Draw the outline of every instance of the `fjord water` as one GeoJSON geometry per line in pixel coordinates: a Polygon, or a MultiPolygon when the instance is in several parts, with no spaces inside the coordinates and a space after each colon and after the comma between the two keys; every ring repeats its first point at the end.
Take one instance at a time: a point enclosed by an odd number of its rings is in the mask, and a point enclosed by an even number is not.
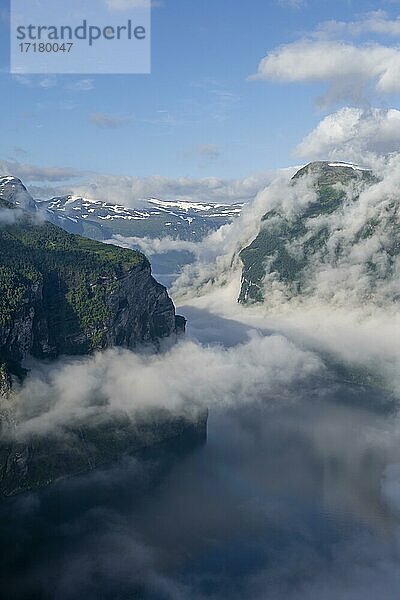
{"type": "MultiPolygon", "coordinates": [[[[253,403],[210,410],[208,442],[195,450],[175,456],[124,459],[110,469],[64,481],[41,492],[22,495],[0,503],[1,547],[6,548],[0,565],[3,597],[17,599],[170,599],[235,598],[313,600],[376,598],[395,599],[400,575],[396,505],[396,463],[400,463],[400,446],[393,428],[396,406],[391,396],[380,390],[344,381],[332,371],[322,377],[312,377],[298,389],[284,389],[285,398],[260,397],[253,403]]],[[[232,347],[242,341],[242,327],[213,317],[212,326],[215,340],[232,347]]]]}

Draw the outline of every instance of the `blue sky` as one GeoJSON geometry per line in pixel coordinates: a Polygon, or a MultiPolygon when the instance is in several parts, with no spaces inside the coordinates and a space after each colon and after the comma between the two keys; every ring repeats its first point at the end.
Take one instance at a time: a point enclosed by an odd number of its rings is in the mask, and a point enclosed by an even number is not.
{"type": "MultiPolygon", "coordinates": [[[[153,9],[152,52],[152,74],[123,76],[38,76],[18,78],[8,75],[8,24],[4,14],[1,24],[2,94],[0,157],[6,161],[16,161],[43,167],[66,167],[76,170],[143,177],[157,174],[172,178],[184,177],[201,178],[212,176],[224,178],[241,178],[252,173],[300,163],[292,150],[329,113],[343,105],[340,100],[329,107],[318,105],[317,99],[327,86],[323,80],[290,82],[268,77],[261,80],[250,80],[262,58],[282,45],[292,43],[318,28],[320,23],[329,20],[348,22],[356,21],[369,11],[386,10],[386,19],[396,19],[400,11],[400,3],[363,0],[304,0],[164,0],[161,5],[153,9]]],[[[398,105],[398,91],[374,99],[374,106],[391,107],[398,105]]]]}

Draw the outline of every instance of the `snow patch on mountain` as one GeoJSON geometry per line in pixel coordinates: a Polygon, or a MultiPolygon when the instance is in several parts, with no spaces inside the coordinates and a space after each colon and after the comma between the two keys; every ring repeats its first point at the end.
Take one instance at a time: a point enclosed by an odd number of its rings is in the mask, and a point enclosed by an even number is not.
{"type": "Polygon", "coordinates": [[[368,171],[369,169],[360,166],[355,164],[349,163],[335,162],[333,163],[328,163],[328,166],[331,167],[339,167],[350,168],[354,170],[364,171],[368,171]]]}

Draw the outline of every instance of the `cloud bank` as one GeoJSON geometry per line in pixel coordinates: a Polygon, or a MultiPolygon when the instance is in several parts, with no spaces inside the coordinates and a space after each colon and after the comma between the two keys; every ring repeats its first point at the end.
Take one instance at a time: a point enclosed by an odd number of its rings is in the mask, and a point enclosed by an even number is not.
{"type": "Polygon", "coordinates": [[[120,235],[116,235],[111,239],[104,242],[127,248],[139,248],[146,256],[150,257],[154,255],[165,254],[172,251],[186,251],[196,255],[198,253],[199,243],[174,238],[167,236],[160,238],[138,237],[129,237],[120,235]]]}
{"type": "Polygon", "coordinates": [[[345,107],[325,117],[312,132],[305,137],[296,149],[296,155],[302,158],[313,160],[333,160],[350,161],[363,165],[373,162],[376,156],[390,154],[398,151],[400,146],[400,112],[396,109],[382,109],[374,108],[366,109],[345,107]]]}
{"type": "MultiPolygon", "coordinates": [[[[236,203],[245,203],[251,201],[257,193],[276,177],[276,170],[268,170],[237,179],[224,179],[215,177],[199,178],[184,177],[174,178],[158,175],[144,177],[109,175],[100,175],[68,167],[42,167],[16,161],[2,160],[0,164],[0,174],[18,177],[25,183],[33,183],[30,187],[32,194],[43,199],[64,195],[74,195],[121,204],[130,207],[137,207],[144,200],[151,198],[166,200],[181,200],[193,202],[236,203]]],[[[216,155],[217,149],[208,146],[200,148],[203,155],[216,155]]],[[[100,126],[114,127],[114,123],[110,123],[105,119],[107,123],[100,126]]],[[[104,122],[101,115],[100,121],[104,122]]]]}
{"type": "Polygon", "coordinates": [[[274,48],[260,61],[257,72],[252,78],[286,83],[321,83],[327,85],[327,91],[318,101],[323,104],[328,105],[350,99],[362,101],[370,95],[399,93],[400,89],[400,52],[398,46],[392,44],[393,38],[400,37],[400,19],[391,19],[385,11],[379,10],[361,15],[358,20],[347,22],[332,20],[320,24],[311,32],[299,40],[274,48]],[[359,41],[354,40],[359,37],[359,41]]]}
{"type": "Polygon", "coordinates": [[[117,203],[132,207],[137,206],[143,199],[154,198],[165,200],[181,200],[197,202],[235,203],[247,202],[254,198],[257,192],[264,187],[276,174],[272,171],[267,171],[239,179],[222,179],[214,177],[199,179],[184,177],[175,179],[159,175],[155,175],[147,177],[111,176],[103,176],[93,177],[89,181],[68,188],[68,192],[75,195],[117,203]]]}
{"type": "Polygon", "coordinates": [[[149,410],[160,408],[181,414],[215,406],[222,407],[257,401],[268,394],[273,394],[282,401],[292,385],[319,373],[323,368],[323,363],[312,353],[300,349],[280,335],[267,337],[255,335],[247,342],[230,349],[219,347],[203,347],[191,341],[184,341],[161,355],[148,356],[122,350],[110,350],[82,360],[65,361],[50,368],[42,366],[33,370],[18,392],[16,436],[62,432],[64,428],[87,421],[93,424],[107,415],[111,417],[123,411],[134,419],[149,410]]]}
{"type": "Polygon", "coordinates": [[[359,98],[370,84],[376,92],[387,94],[400,92],[400,51],[395,47],[384,46],[377,43],[359,46],[346,42],[323,40],[302,40],[288,44],[270,52],[259,64],[258,71],[254,78],[283,82],[320,82],[328,84],[328,91],[323,99],[324,103],[329,104],[342,99],[359,98]]]}

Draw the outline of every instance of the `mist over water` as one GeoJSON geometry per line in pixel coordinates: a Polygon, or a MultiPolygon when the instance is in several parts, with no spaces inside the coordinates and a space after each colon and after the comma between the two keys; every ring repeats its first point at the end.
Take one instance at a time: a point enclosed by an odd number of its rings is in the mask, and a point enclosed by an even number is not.
{"type": "MultiPolygon", "coordinates": [[[[168,600],[211,599],[340,600],[397,600],[400,581],[400,522],[399,323],[396,308],[382,302],[396,292],[394,285],[376,290],[377,304],[326,302],[333,284],[322,288],[318,279],[313,294],[302,303],[285,301],[246,309],[237,305],[240,282],[238,251],[257,234],[261,216],[272,203],[289,202],[281,181],[260,195],[241,217],[189,250],[153,241],[155,272],[171,284],[179,312],[188,318],[187,338],[154,358],[113,350],[82,361],[62,362],[51,370],[35,368],[20,391],[21,409],[35,405],[35,414],[23,413],[23,425],[28,431],[56,429],[84,414],[90,399],[101,388],[110,400],[102,404],[101,410],[127,409],[134,396],[139,409],[160,404],[175,412],[189,403],[210,409],[207,443],[189,452],[152,454],[139,459],[127,458],[107,469],[61,482],[45,490],[5,500],[0,505],[1,546],[8,549],[0,564],[3,595],[11,599],[168,600]],[[359,373],[371,372],[370,384],[360,383],[359,373]]],[[[340,266],[350,287],[363,260],[381,256],[377,245],[354,257],[350,247],[340,266]]],[[[330,219],[333,238],[339,228],[343,240],[351,239],[353,222],[344,211],[339,220],[330,219]]],[[[379,189],[362,197],[368,208],[366,218],[379,206],[379,189]]],[[[290,191],[290,200],[313,201],[302,189],[290,191]]],[[[390,173],[382,192],[392,197],[395,178],[390,173]]],[[[320,276],[326,265],[316,257],[320,276]]],[[[363,290],[369,289],[369,281],[362,279],[363,290]]]]}
{"type": "Polygon", "coordinates": [[[365,597],[365,578],[378,589],[392,581],[390,598],[396,598],[394,582],[398,576],[398,521],[382,495],[382,475],[388,462],[398,459],[398,446],[375,438],[391,434],[390,418],[385,412],[356,408],[367,400],[373,404],[385,400],[375,394],[333,383],[329,385],[305,389],[303,402],[299,406],[271,412],[264,403],[210,414],[208,445],[165,466],[128,460],[110,470],[61,483],[49,490],[7,501],[1,507],[2,542],[8,550],[2,561],[2,584],[9,597],[90,598],[243,598],[285,598],[334,597],[329,590],[332,580],[345,597],[365,597]]]}
{"type": "MultiPolygon", "coordinates": [[[[210,397],[208,444],[184,455],[123,460],[109,469],[62,482],[46,490],[6,500],[0,506],[1,543],[7,550],[1,562],[2,590],[6,598],[109,599],[269,598],[284,599],[376,598],[378,591],[386,590],[385,598],[395,599],[400,567],[398,542],[400,501],[398,472],[393,465],[400,464],[399,426],[394,397],[374,388],[347,383],[329,366],[326,371],[313,373],[298,387],[289,383],[278,398],[267,394],[223,408],[210,397]]],[[[226,352],[251,338],[251,326],[187,306],[184,313],[190,318],[189,339],[202,331],[201,343],[223,344],[226,352]]]]}

